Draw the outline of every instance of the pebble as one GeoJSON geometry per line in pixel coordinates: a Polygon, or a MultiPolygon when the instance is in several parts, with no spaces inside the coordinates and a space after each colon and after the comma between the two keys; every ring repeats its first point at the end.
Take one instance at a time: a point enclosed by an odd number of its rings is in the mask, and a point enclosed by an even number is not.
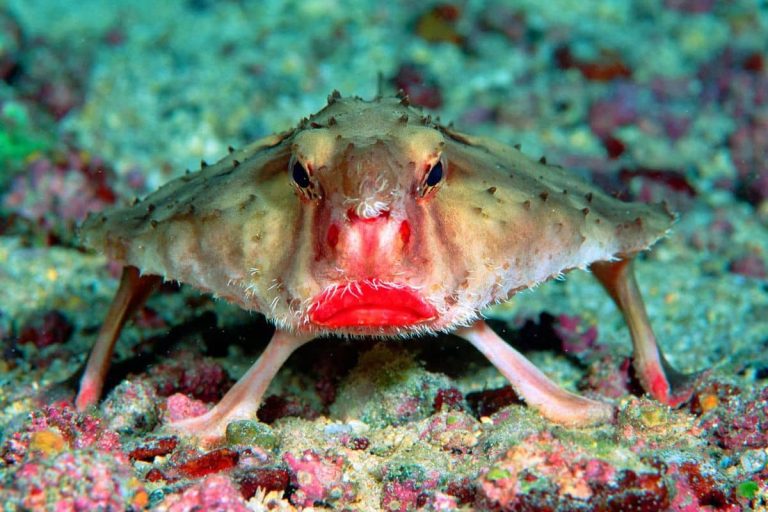
{"type": "Polygon", "coordinates": [[[239,420],[228,423],[226,430],[226,440],[229,445],[256,445],[266,449],[274,449],[278,444],[278,437],[268,425],[254,420],[239,420]]]}

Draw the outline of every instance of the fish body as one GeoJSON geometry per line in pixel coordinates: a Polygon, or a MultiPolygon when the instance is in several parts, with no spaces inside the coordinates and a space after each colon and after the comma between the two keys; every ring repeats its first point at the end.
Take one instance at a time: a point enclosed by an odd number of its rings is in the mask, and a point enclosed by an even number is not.
{"type": "MultiPolygon", "coordinates": [[[[293,348],[319,335],[402,337],[439,332],[454,332],[478,346],[510,380],[523,397],[552,419],[577,424],[607,420],[609,407],[583,398],[570,405],[573,395],[559,389],[517,353],[510,353],[480,319],[484,308],[573,269],[593,269],[628,320],[636,351],[640,350],[643,381],[662,401],[673,396],[670,372],[657,347],[627,262],[665,236],[676,217],[663,206],[619,201],[568,170],[526,157],[518,148],[461,133],[424,115],[403,97],[343,98],[334,92],[325,107],[292,129],[231,152],[217,163],[176,179],[132,206],[93,215],[82,226],[83,242],[124,265],[123,295],[97,344],[110,345],[120,330],[112,316],[123,322],[160,280],[175,280],[264,315],[276,325],[279,345],[293,348]],[[565,413],[549,414],[547,402],[560,392],[565,413]],[[569,405],[594,412],[567,412],[569,405]]],[[[191,432],[219,430],[224,422],[253,412],[255,405],[236,387],[204,420],[192,419],[184,428],[191,432]]],[[[100,391],[86,370],[78,403],[82,408],[95,402],[100,391]]],[[[254,369],[246,388],[274,373],[282,362],[269,360],[269,347],[262,358],[270,367],[254,369]]],[[[92,364],[91,376],[106,372],[104,356],[92,364]]]]}

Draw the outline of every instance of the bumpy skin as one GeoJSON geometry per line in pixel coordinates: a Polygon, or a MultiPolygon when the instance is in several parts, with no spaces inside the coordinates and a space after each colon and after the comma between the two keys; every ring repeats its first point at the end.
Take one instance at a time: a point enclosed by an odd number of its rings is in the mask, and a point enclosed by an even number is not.
{"type": "Polygon", "coordinates": [[[619,202],[570,172],[526,158],[519,150],[457,132],[430,120],[398,98],[378,98],[372,101],[332,96],[327,106],[294,129],[231,153],[217,164],[172,181],[136,205],[89,218],[82,229],[85,244],[145,273],[186,283],[246,308],[264,313],[281,328],[296,333],[366,335],[408,335],[420,332],[447,331],[472,323],[480,309],[573,268],[584,268],[594,262],[626,257],[647,248],[667,231],[674,219],[662,206],[619,202]],[[349,325],[314,320],[312,313],[327,298],[353,297],[366,282],[371,289],[409,289],[422,298],[428,311],[415,321],[362,321],[349,325]],[[292,180],[291,169],[297,162],[309,172],[310,186],[302,188],[292,180]],[[426,185],[427,174],[438,161],[443,167],[443,178],[434,188],[426,185]]]}
{"type": "Polygon", "coordinates": [[[552,421],[575,426],[611,421],[613,406],[564,391],[477,318],[484,307],[574,268],[591,268],[626,317],[635,350],[635,367],[645,388],[658,400],[674,406],[690,397],[690,380],[669,367],[658,347],[631,271],[631,258],[664,235],[675,218],[661,206],[618,202],[569,172],[525,157],[519,150],[456,132],[425,117],[401,98],[345,99],[334,93],[326,107],[293,130],[257,142],[200,171],[175,180],[133,206],[90,217],[83,226],[84,242],[125,265],[123,278],[85,369],[76,402],[81,411],[98,401],[119,329],[162,279],[181,281],[265,315],[278,326],[273,338],[258,360],[214,408],[205,414],[170,425],[177,432],[195,435],[204,443],[220,441],[228,422],[253,416],[274,374],[295,349],[320,334],[359,336],[403,336],[436,331],[454,332],[484,353],[528,404],[552,421]]]}

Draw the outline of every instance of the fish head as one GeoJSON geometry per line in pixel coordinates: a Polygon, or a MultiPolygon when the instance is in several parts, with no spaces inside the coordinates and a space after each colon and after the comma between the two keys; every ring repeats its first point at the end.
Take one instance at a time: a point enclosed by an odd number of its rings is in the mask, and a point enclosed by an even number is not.
{"type": "Polygon", "coordinates": [[[351,334],[403,334],[438,330],[452,323],[447,317],[450,312],[439,293],[444,292],[445,269],[433,263],[441,260],[434,255],[442,246],[434,238],[431,206],[450,179],[449,165],[443,156],[444,135],[429,124],[421,114],[394,98],[387,101],[374,103],[340,99],[312,119],[311,128],[298,132],[293,141],[288,171],[302,211],[297,235],[307,241],[298,245],[306,252],[297,256],[305,262],[306,271],[319,289],[308,301],[305,318],[313,327],[351,334]]]}

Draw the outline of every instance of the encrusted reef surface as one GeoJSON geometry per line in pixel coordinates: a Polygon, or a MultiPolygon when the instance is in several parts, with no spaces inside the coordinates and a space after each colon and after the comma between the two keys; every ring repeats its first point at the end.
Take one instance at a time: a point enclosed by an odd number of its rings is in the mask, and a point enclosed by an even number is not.
{"type": "Polygon", "coordinates": [[[436,2],[413,7],[347,0],[312,0],[300,2],[100,1],[7,0],[0,11],[0,487],[3,510],[254,510],[738,511],[768,509],[768,52],[768,6],[756,0],[644,0],[436,2]],[[635,264],[652,322],[671,363],[683,371],[705,370],[690,402],[673,411],[643,396],[631,368],[629,335],[613,305],[587,273],[577,272],[524,293],[487,314],[505,338],[566,387],[617,403],[619,412],[614,424],[582,429],[554,426],[523,405],[494,368],[462,341],[451,337],[385,342],[321,339],[300,349],[276,378],[256,419],[231,424],[224,445],[206,450],[163,429],[171,420],[203,412],[226,391],[263,349],[272,329],[259,317],[168,282],[128,325],[119,341],[104,400],[93,410],[78,414],[72,405],[75,381],[115,289],[117,270],[101,257],[79,250],[76,227],[87,212],[130,202],[171,178],[257,138],[284,129],[321,106],[332,89],[369,98],[376,93],[378,73],[386,90],[404,89],[416,104],[467,132],[490,136],[575,171],[628,199],[667,203],[681,215],[671,234],[635,264]]]}

